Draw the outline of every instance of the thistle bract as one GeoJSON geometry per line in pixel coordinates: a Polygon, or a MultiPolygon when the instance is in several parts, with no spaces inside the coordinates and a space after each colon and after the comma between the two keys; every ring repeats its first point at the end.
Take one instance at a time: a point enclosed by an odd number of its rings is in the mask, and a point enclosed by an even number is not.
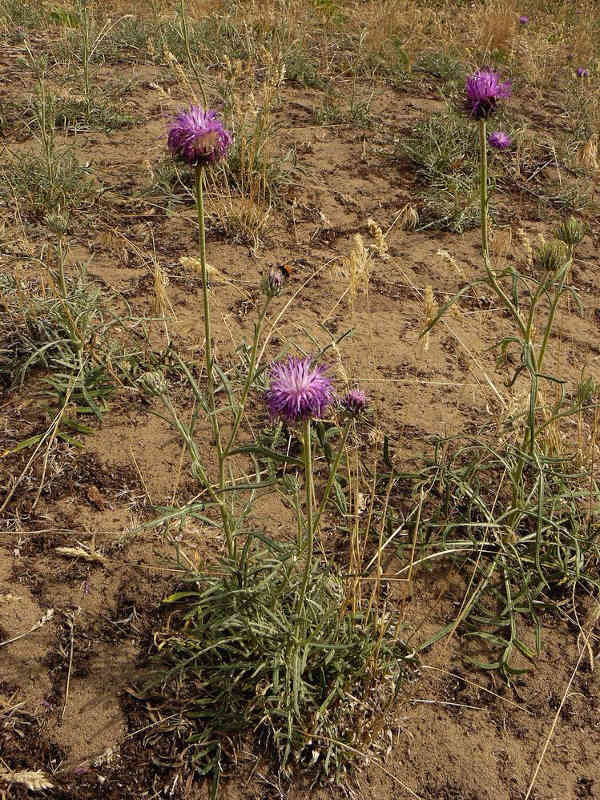
{"type": "Polygon", "coordinates": [[[284,275],[281,269],[277,267],[272,267],[264,278],[263,281],[263,291],[270,297],[274,297],[280,294],[284,283],[284,275]]]}
{"type": "Polygon", "coordinates": [[[566,244],[568,247],[573,248],[583,240],[585,233],[584,225],[572,216],[561,223],[559,227],[555,229],[555,235],[558,240],[566,244]]]}
{"type": "Polygon", "coordinates": [[[496,131],[491,133],[488,137],[488,142],[490,146],[496,149],[503,150],[511,147],[512,141],[509,135],[502,131],[496,131]]]}
{"type": "Polygon", "coordinates": [[[567,245],[562,241],[556,240],[546,242],[542,242],[535,252],[534,261],[535,266],[542,271],[551,272],[555,272],[567,263],[569,255],[567,245]]]}
{"type": "Polygon", "coordinates": [[[311,418],[319,418],[324,415],[333,398],[333,386],[326,374],[326,368],[320,365],[314,365],[312,357],[302,358],[291,357],[286,360],[272,364],[270,370],[270,386],[266,394],[267,407],[272,418],[280,418],[289,422],[294,422],[311,418]]]}
{"type": "Polygon", "coordinates": [[[365,393],[359,389],[351,389],[344,397],[341,402],[342,408],[349,414],[353,416],[358,416],[366,410],[367,406],[367,398],[365,393]]]}
{"type": "Polygon", "coordinates": [[[192,106],[187,110],[178,113],[171,124],[168,134],[168,149],[176,156],[180,158],[191,166],[201,166],[218,161],[226,157],[232,142],[232,137],[214,110],[205,110],[198,106],[192,106]]]}
{"type": "Polygon", "coordinates": [[[468,78],[466,86],[467,104],[473,116],[478,119],[487,119],[495,110],[499,100],[509,97],[511,93],[511,85],[510,81],[501,82],[497,73],[489,69],[482,69],[468,78]]]}

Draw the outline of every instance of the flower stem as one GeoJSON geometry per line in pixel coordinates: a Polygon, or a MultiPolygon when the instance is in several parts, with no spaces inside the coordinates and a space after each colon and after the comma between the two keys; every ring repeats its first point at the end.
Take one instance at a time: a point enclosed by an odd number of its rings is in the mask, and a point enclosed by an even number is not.
{"type": "Polygon", "coordinates": [[[306,503],[306,524],[307,534],[304,542],[305,556],[305,564],[302,588],[299,600],[299,613],[301,613],[305,603],[306,592],[312,564],[312,556],[314,537],[313,502],[313,483],[312,458],[311,422],[309,417],[304,424],[304,460],[306,503]]]}
{"type": "Polygon", "coordinates": [[[208,273],[206,259],[205,228],[203,190],[203,166],[197,166],[195,175],[196,179],[196,197],[199,231],[200,258],[202,277],[202,287],[205,335],[205,358],[208,387],[209,406],[211,417],[211,422],[215,436],[217,439],[218,425],[215,412],[214,384],[210,309],[208,290],[208,273]]]}
{"type": "Polygon", "coordinates": [[[314,519],[314,524],[315,534],[318,529],[320,519],[330,495],[331,490],[335,479],[341,458],[342,457],[352,421],[352,417],[348,417],[342,435],[339,447],[334,459],[330,472],[328,481],[320,504],[314,519]]]}
{"type": "Polygon", "coordinates": [[[223,457],[226,458],[233,444],[242,419],[248,394],[253,380],[256,365],[258,349],[258,345],[262,328],[271,297],[267,296],[258,320],[255,326],[253,342],[247,376],[242,392],[242,395],[234,419],[233,426],[226,445],[223,451],[223,457]]]}
{"type": "MultiPolygon", "coordinates": [[[[207,376],[207,389],[209,414],[214,438],[216,443],[219,469],[219,487],[222,491],[225,486],[225,462],[221,440],[220,428],[216,411],[216,403],[214,381],[210,307],[208,289],[208,273],[206,259],[205,227],[203,187],[204,174],[202,165],[197,165],[195,173],[196,200],[199,230],[200,260],[201,264],[205,338],[205,361],[207,376]]],[[[233,540],[230,517],[224,503],[219,503],[229,557],[233,556],[233,540]]]]}
{"type": "Polygon", "coordinates": [[[480,158],[480,189],[481,219],[482,252],[487,262],[489,255],[488,228],[488,173],[487,152],[486,129],[486,120],[482,117],[479,121],[480,158]]]}
{"type": "Polygon", "coordinates": [[[208,109],[208,102],[206,93],[202,79],[201,79],[191,54],[190,43],[185,4],[185,0],[181,0],[180,5],[180,10],[183,36],[188,65],[193,72],[199,87],[201,93],[204,110],[208,109]]]}

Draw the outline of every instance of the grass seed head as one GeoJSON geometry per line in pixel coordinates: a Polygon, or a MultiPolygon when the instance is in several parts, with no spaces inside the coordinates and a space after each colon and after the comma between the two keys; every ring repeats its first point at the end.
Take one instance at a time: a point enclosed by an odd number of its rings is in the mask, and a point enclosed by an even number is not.
{"type": "Polygon", "coordinates": [[[577,157],[580,163],[584,168],[594,172],[598,171],[600,168],[598,161],[598,134],[594,133],[590,137],[579,151],[577,157]]]}
{"type": "MultiPolygon", "coordinates": [[[[438,249],[437,254],[443,262],[448,263],[459,277],[464,280],[466,277],[464,271],[460,266],[456,260],[447,250],[443,249],[438,249]]],[[[427,288],[432,288],[427,286],[426,291],[427,293],[427,288]]]]}
{"type": "Polygon", "coordinates": [[[414,231],[417,227],[419,223],[419,214],[415,207],[408,203],[402,208],[399,217],[400,226],[403,230],[414,231]]]}
{"type": "Polygon", "coordinates": [[[383,259],[388,259],[389,255],[387,242],[381,228],[374,219],[370,218],[367,221],[370,234],[375,240],[375,249],[379,257],[383,259]]]}
{"type": "Polygon", "coordinates": [[[531,242],[526,232],[523,228],[518,228],[516,232],[518,239],[522,246],[525,253],[526,258],[526,262],[529,267],[533,267],[534,259],[534,252],[532,247],[531,242]]]}

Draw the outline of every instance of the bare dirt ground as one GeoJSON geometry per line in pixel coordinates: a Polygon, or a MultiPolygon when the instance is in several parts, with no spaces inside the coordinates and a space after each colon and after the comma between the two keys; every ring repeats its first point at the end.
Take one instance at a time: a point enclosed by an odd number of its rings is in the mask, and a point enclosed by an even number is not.
{"type": "MultiPolygon", "coordinates": [[[[0,648],[0,764],[11,771],[43,769],[55,783],[48,796],[78,800],[97,798],[208,797],[208,788],[181,777],[178,732],[158,723],[169,713],[136,697],[138,677],[153,649],[152,635],[165,621],[160,601],[176,587],[179,575],[173,543],[162,531],[139,526],[155,517],[154,508],[190,498],[194,488],[180,471],[180,443],[145,400],[124,393],[111,399],[110,410],[77,450],[61,441],[52,448],[40,497],[32,509],[42,477],[41,458],[28,470],[3,514],[0,531],[0,643],[30,633],[0,648]],[[58,547],[87,547],[88,557],[60,555],[58,547]]],[[[408,134],[418,121],[443,107],[433,78],[401,92],[381,81],[360,86],[362,93],[373,92],[369,126],[314,121],[323,91],[289,83],[281,89],[275,113],[277,154],[295,149],[295,171],[282,202],[273,208],[260,246],[237,242],[208,224],[209,261],[221,272],[213,287],[216,353],[224,362],[251,333],[260,278],[269,264],[294,263],[289,289],[300,292],[278,330],[278,340],[311,343],[305,332],[339,334],[351,326],[355,333],[340,344],[339,363],[366,387],[374,405],[373,439],[383,430],[391,436],[396,458],[411,466],[429,451],[427,436],[474,430],[500,413],[491,385],[504,386],[505,375],[489,349],[506,325],[487,296],[471,297],[432,334],[427,353],[419,341],[425,285],[432,285],[439,304],[479,270],[479,230],[456,234],[430,229],[410,233],[395,224],[388,234],[389,259],[375,258],[368,288],[351,305],[340,268],[357,232],[372,243],[367,220],[372,217],[386,232],[406,203],[415,201],[418,187],[412,168],[389,158],[393,139],[408,134]],[[446,249],[461,267],[462,277],[437,252],[446,249]]],[[[502,679],[473,669],[465,660],[458,633],[424,653],[419,675],[404,687],[387,753],[379,753],[345,788],[280,785],[260,756],[243,747],[221,788],[224,798],[334,797],[343,792],[360,800],[417,797],[444,800],[523,800],[551,728],[556,724],[530,798],[540,800],[600,799],[600,683],[591,655],[578,643],[578,629],[567,611],[545,618],[543,651],[535,668],[507,687],[502,679]]],[[[178,263],[197,249],[192,202],[170,208],[143,197],[150,166],[164,159],[166,120],[188,97],[163,65],[103,66],[96,81],[133,81],[124,106],[137,119],[133,126],[110,133],[88,129],[64,139],[106,189],[90,207],[79,211],[69,235],[69,267],[86,262],[89,277],[141,316],[152,314],[152,266],[156,258],[169,279],[170,337],[186,358],[203,352],[199,281],[178,263]]],[[[578,381],[583,366],[600,381],[598,337],[600,294],[597,277],[597,182],[593,177],[592,202],[582,214],[592,229],[578,253],[572,276],[584,300],[584,314],[561,312],[555,332],[553,358],[568,382],[578,381]]],[[[408,594],[397,591],[397,608],[416,644],[452,618],[465,593],[465,576],[445,569],[418,572],[408,594]]],[[[497,196],[493,251],[498,259],[513,257],[505,245],[509,229],[522,226],[532,239],[551,230],[559,214],[539,207],[529,195],[516,189],[497,196]]],[[[30,280],[41,273],[34,257],[44,247],[45,227],[31,218],[19,229],[11,209],[4,207],[0,269],[30,280]]],[[[34,376],[21,388],[8,388],[0,398],[0,453],[44,428],[34,376]]],[[[17,103],[32,89],[19,63],[23,48],[17,43],[2,54],[1,101],[17,103]]],[[[201,525],[186,530],[182,545],[195,560],[221,545],[201,525]]],[[[5,494],[25,468],[31,452],[26,450],[0,459],[0,481],[5,494]]],[[[5,141],[14,153],[37,147],[17,117],[4,125],[5,141]]],[[[289,522],[280,506],[266,499],[261,509],[269,531],[283,531],[289,522]]],[[[520,97],[533,131],[546,132],[548,120],[520,97]]],[[[29,796],[25,787],[0,783],[0,796],[15,799],[29,796]]],[[[163,327],[153,323],[150,334],[156,350],[166,345],[163,327]]],[[[331,546],[340,546],[334,530],[328,530],[331,546]]]]}

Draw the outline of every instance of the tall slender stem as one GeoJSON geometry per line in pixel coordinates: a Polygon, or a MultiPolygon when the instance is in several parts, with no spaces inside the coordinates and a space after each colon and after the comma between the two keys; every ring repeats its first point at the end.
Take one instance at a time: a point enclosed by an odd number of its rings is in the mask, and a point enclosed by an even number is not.
{"type": "Polygon", "coordinates": [[[256,364],[260,334],[264,320],[271,299],[268,295],[255,327],[253,342],[248,373],[243,389],[242,394],[234,420],[233,426],[226,445],[223,451],[223,457],[226,458],[233,444],[243,416],[245,405],[252,381],[256,364]]]}
{"type": "Polygon", "coordinates": [[[353,417],[348,416],[342,435],[339,447],[334,459],[330,472],[327,484],[324,491],[320,504],[314,519],[314,524],[315,534],[318,529],[320,519],[329,498],[330,494],[344,450],[353,417]]]}
{"type": "Polygon", "coordinates": [[[180,5],[180,10],[183,36],[184,40],[184,45],[188,62],[188,66],[192,69],[201,92],[203,105],[205,110],[208,108],[208,102],[206,93],[203,82],[201,79],[192,57],[189,38],[189,33],[185,5],[185,0],[181,0],[180,5]]]}
{"type": "Polygon", "coordinates": [[[312,564],[312,555],[314,539],[313,498],[312,444],[311,437],[311,422],[309,417],[304,424],[304,460],[306,503],[306,522],[307,534],[304,541],[305,557],[305,564],[301,595],[299,600],[301,612],[304,607],[306,592],[312,564]]]}
{"type": "MultiPolygon", "coordinates": [[[[211,425],[217,449],[219,472],[219,487],[222,491],[225,486],[225,462],[221,440],[220,428],[217,416],[214,380],[210,308],[208,289],[208,273],[206,259],[205,226],[204,209],[203,184],[204,175],[202,165],[197,165],[195,175],[196,200],[199,230],[200,259],[201,265],[205,339],[205,361],[207,376],[207,384],[208,406],[211,425]]],[[[229,557],[233,556],[233,539],[229,514],[224,502],[219,503],[229,557]]]]}
{"type": "Polygon", "coordinates": [[[196,199],[199,229],[200,262],[201,262],[203,304],[205,337],[205,360],[207,376],[209,409],[211,417],[211,424],[216,438],[217,438],[218,426],[215,411],[214,382],[211,327],[210,308],[208,289],[208,273],[206,259],[204,208],[203,187],[203,166],[197,166],[195,175],[196,181],[196,199]]]}
{"type": "Polygon", "coordinates": [[[487,151],[486,128],[486,120],[483,118],[479,120],[480,158],[480,190],[482,250],[486,264],[489,257],[488,226],[488,174],[487,151]]]}

